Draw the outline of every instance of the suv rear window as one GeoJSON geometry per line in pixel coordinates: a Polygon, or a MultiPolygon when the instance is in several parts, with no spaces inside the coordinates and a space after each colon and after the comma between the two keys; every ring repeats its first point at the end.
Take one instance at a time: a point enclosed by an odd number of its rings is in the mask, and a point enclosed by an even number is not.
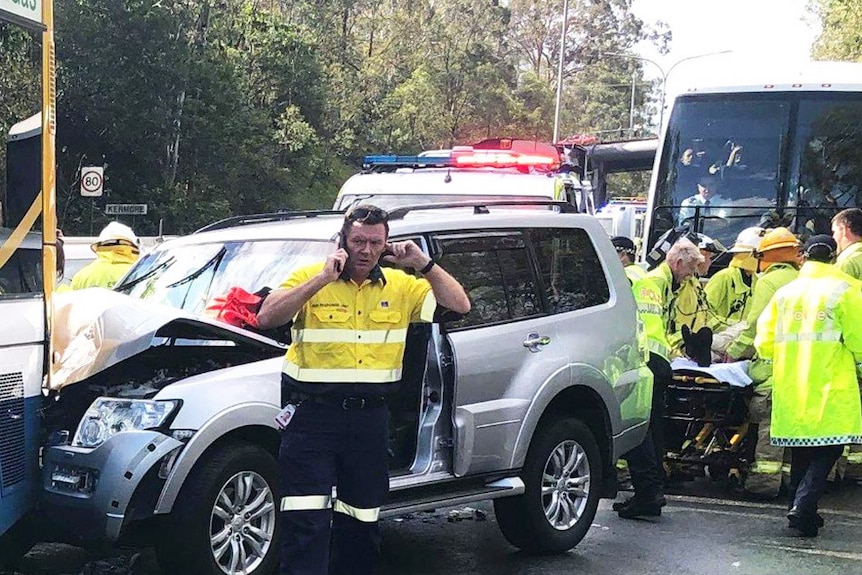
{"type": "Polygon", "coordinates": [[[579,228],[541,228],[530,230],[530,236],[536,255],[541,278],[549,304],[549,312],[554,313],[562,313],[602,304],[609,301],[610,293],[605,272],[598,255],[586,231],[579,228]]]}
{"type": "Polygon", "coordinates": [[[440,260],[443,267],[462,283],[472,302],[471,312],[463,319],[449,324],[450,329],[494,324],[543,314],[537,283],[531,267],[526,239],[521,232],[487,232],[482,234],[451,236],[439,239],[438,247],[442,255],[440,260]]]}

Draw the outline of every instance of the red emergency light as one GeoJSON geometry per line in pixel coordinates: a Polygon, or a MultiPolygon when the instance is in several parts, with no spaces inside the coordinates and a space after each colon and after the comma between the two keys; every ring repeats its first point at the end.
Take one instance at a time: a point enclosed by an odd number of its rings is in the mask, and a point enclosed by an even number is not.
{"type": "Polygon", "coordinates": [[[511,151],[476,149],[463,149],[453,148],[451,157],[456,166],[469,167],[542,167],[550,169],[556,166],[560,163],[559,159],[548,156],[531,154],[525,154],[511,151]]]}

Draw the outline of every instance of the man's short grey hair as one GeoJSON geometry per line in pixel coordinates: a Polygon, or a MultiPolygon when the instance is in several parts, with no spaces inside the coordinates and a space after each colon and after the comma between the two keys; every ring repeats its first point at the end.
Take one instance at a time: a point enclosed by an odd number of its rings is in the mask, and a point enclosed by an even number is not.
{"type": "Polygon", "coordinates": [[[669,250],[665,259],[669,262],[675,260],[679,260],[684,264],[692,264],[699,265],[706,260],[700,252],[699,248],[687,238],[681,237],[669,250]]]}

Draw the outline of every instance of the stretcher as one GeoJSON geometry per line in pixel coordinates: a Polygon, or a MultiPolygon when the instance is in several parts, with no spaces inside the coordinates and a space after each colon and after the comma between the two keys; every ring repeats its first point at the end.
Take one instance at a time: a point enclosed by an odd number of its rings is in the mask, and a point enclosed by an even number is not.
{"type": "MultiPolygon", "coordinates": [[[[669,479],[683,480],[707,476],[717,481],[736,480],[741,482],[753,460],[756,430],[749,422],[748,402],[753,394],[753,387],[746,374],[743,379],[736,373],[732,382],[723,379],[728,370],[719,369],[706,371],[689,362],[679,362],[675,360],[673,364],[673,376],[665,391],[664,435],[666,450],[664,465],[669,479]]],[[[737,366],[743,372],[746,366],[737,366]]]]}

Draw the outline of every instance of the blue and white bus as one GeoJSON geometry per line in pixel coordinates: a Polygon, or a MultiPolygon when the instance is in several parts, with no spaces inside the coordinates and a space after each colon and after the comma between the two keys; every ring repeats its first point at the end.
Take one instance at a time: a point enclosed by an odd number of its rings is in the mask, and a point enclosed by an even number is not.
{"type": "Polygon", "coordinates": [[[765,71],[757,82],[741,82],[718,86],[698,86],[676,96],[662,133],[651,180],[645,243],[652,249],[661,235],[673,227],[687,227],[731,245],[739,231],[754,224],[786,225],[801,233],[830,233],[830,220],[837,211],[862,204],[862,64],[819,62],[791,72],[765,71]],[[712,187],[709,203],[695,197],[703,186],[712,187]]]}
{"type": "Polygon", "coordinates": [[[7,185],[0,231],[0,390],[0,564],[9,564],[27,548],[27,537],[22,536],[22,521],[33,508],[38,486],[38,454],[40,435],[40,406],[43,385],[50,379],[51,339],[51,296],[56,275],[55,152],[55,93],[53,23],[52,0],[35,0],[31,2],[0,0],[0,19],[42,34],[42,98],[41,113],[12,127],[7,138],[7,185]]]}

